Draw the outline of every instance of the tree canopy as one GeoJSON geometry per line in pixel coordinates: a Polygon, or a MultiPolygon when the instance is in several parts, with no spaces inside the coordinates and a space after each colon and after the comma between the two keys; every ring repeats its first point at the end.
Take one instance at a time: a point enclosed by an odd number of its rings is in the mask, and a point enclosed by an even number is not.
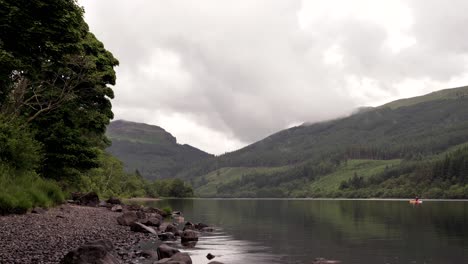
{"type": "Polygon", "coordinates": [[[114,68],[119,62],[90,31],[83,17],[84,10],[73,0],[22,0],[18,1],[0,0],[0,74],[0,110],[6,121],[20,119],[35,132],[35,137],[44,147],[44,160],[40,170],[44,176],[57,179],[69,178],[98,165],[97,158],[97,148],[104,148],[109,143],[104,135],[106,126],[113,117],[110,100],[115,96],[109,85],[114,85],[116,80],[114,68]]]}

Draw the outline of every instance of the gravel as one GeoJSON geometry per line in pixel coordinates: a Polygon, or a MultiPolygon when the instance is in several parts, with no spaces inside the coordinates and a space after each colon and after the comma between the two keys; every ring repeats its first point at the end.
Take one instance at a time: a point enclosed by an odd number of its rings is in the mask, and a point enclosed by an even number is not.
{"type": "Polygon", "coordinates": [[[130,227],[118,225],[116,219],[121,213],[112,212],[105,208],[99,208],[70,205],[63,205],[59,207],[53,208],[42,214],[32,214],[0,216],[0,263],[59,263],[68,252],[88,242],[101,239],[108,239],[113,243],[115,256],[124,263],[138,263],[138,246],[140,242],[157,240],[156,236],[149,234],[137,233],[130,231],[130,227]]]}

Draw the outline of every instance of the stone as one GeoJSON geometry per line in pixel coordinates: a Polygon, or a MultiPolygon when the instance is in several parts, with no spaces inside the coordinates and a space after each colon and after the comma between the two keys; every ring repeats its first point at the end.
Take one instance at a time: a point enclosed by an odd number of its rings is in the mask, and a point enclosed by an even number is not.
{"type": "Polygon", "coordinates": [[[38,214],[43,214],[47,211],[45,209],[38,207],[36,207],[32,209],[31,213],[38,214]]]}
{"type": "Polygon", "coordinates": [[[184,253],[178,252],[180,253],[177,253],[170,258],[172,262],[183,264],[192,264],[192,262],[191,258],[188,253],[184,253]]]}
{"type": "Polygon", "coordinates": [[[199,238],[198,232],[197,232],[193,230],[184,230],[181,236],[181,240],[184,241],[198,241],[198,236],[199,238]]]}
{"type": "Polygon", "coordinates": [[[159,235],[159,239],[163,241],[167,241],[170,240],[174,241],[177,240],[177,239],[173,233],[171,232],[165,232],[160,234],[159,235]]]}
{"type": "Polygon", "coordinates": [[[64,264],[120,264],[119,260],[112,255],[111,252],[113,249],[112,243],[108,240],[98,240],[83,245],[76,249],[70,252],[62,259],[61,263],[64,264]]]}
{"type": "Polygon", "coordinates": [[[159,227],[161,224],[161,220],[157,218],[147,218],[149,219],[145,219],[141,221],[140,222],[148,226],[150,226],[159,227]]]}
{"type": "Polygon", "coordinates": [[[153,259],[157,260],[158,258],[158,253],[156,251],[152,250],[144,250],[140,252],[137,255],[142,257],[146,259],[153,259]]]}
{"type": "Polygon", "coordinates": [[[125,209],[129,211],[138,211],[142,209],[142,206],[140,205],[134,204],[130,204],[132,205],[125,205],[125,209]]]}
{"type": "Polygon", "coordinates": [[[97,206],[102,207],[108,207],[109,206],[107,202],[105,201],[100,201],[99,205],[97,206]]]}
{"type": "Polygon", "coordinates": [[[97,194],[98,193],[93,192],[85,193],[75,192],[73,193],[72,194],[72,198],[75,203],[81,205],[94,207],[98,206],[100,202],[99,197],[97,194]]]}
{"type": "Polygon", "coordinates": [[[120,225],[129,226],[133,223],[137,221],[139,219],[134,211],[130,211],[122,214],[121,216],[117,217],[117,221],[120,225]]]}
{"type": "Polygon", "coordinates": [[[196,224],[195,225],[195,229],[200,230],[202,230],[204,228],[210,227],[206,224],[202,223],[198,223],[196,224]]]}
{"type": "Polygon", "coordinates": [[[171,224],[167,225],[167,226],[164,232],[170,232],[176,235],[180,232],[179,231],[178,228],[171,224]]]}
{"type": "Polygon", "coordinates": [[[157,232],[152,228],[138,222],[133,222],[130,226],[130,230],[136,232],[146,233],[150,233],[156,235],[157,235],[157,232]]]}
{"type": "Polygon", "coordinates": [[[186,224],[184,226],[183,231],[188,230],[194,230],[196,229],[194,224],[190,222],[186,222],[186,224]]]}
{"type": "Polygon", "coordinates": [[[211,260],[216,257],[210,253],[208,253],[206,257],[208,260],[211,260]]]}
{"type": "Polygon", "coordinates": [[[214,228],[212,227],[205,227],[203,228],[199,231],[206,232],[213,232],[214,230],[214,228]]]}
{"type": "Polygon", "coordinates": [[[112,205],[111,211],[114,212],[121,212],[123,211],[123,207],[120,205],[114,205],[113,207],[112,205]]]}
{"type": "Polygon", "coordinates": [[[141,211],[137,211],[136,214],[139,220],[140,219],[146,219],[147,217],[145,212],[141,211]]]}
{"type": "Polygon", "coordinates": [[[108,199],[107,202],[107,203],[115,205],[122,205],[122,204],[121,200],[115,197],[112,197],[108,199]]]}
{"type": "Polygon", "coordinates": [[[181,252],[177,249],[169,246],[165,244],[161,244],[157,249],[158,256],[158,260],[161,260],[165,258],[170,258],[177,253],[181,252]]]}

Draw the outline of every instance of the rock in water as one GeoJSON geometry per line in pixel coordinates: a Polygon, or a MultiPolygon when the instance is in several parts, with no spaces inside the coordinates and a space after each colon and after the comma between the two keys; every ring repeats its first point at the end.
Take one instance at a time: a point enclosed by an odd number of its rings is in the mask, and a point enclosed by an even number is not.
{"type": "Polygon", "coordinates": [[[70,252],[62,259],[61,263],[64,264],[120,264],[117,258],[114,257],[111,253],[113,249],[112,243],[108,240],[98,240],[86,244],[81,246],[77,249],[70,252]]]}
{"type": "Polygon", "coordinates": [[[131,212],[126,212],[121,215],[122,216],[117,217],[117,221],[120,225],[129,226],[133,223],[137,221],[138,219],[137,214],[133,211],[129,211],[131,212]]]}
{"type": "Polygon", "coordinates": [[[194,224],[190,222],[186,222],[185,227],[184,225],[183,231],[188,230],[195,230],[195,226],[194,224]]]}
{"type": "Polygon", "coordinates": [[[135,222],[130,225],[130,227],[131,231],[145,233],[150,233],[156,235],[157,235],[157,232],[152,228],[138,222],[135,222]]]}
{"type": "Polygon", "coordinates": [[[208,253],[206,257],[207,257],[208,260],[211,260],[216,257],[210,253],[208,253]]]}
{"type": "Polygon", "coordinates": [[[194,241],[198,241],[198,232],[191,230],[186,230],[182,232],[181,238],[182,242],[194,241]]]}
{"type": "MultiPolygon", "coordinates": [[[[192,261],[188,253],[184,253],[178,252],[180,253],[177,253],[170,258],[174,263],[183,264],[192,264],[192,261]]],[[[171,263],[170,261],[169,263],[171,263]]]]}
{"type": "Polygon", "coordinates": [[[170,232],[176,235],[180,232],[179,231],[178,228],[171,224],[167,225],[167,226],[164,232],[170,232]]]}
{"type": "Polygon", "coordinates": [[[174,234],[170,232],[164,232],[159,235],[159,239],[163,241],[164,241],[173,240],[171,241],[177,240],[174,234]]]}
{"type": "Polygon", "coordinates": [[[171,247],[165,244],[161,244],[157,249],[158,256],[158,260],[160,260],[166,258],[170,258],[174,255],[180,252],[178,249],[171,247]]]}
{"type": "Polygon", "coordinates": [[[140,222],[148,226],[152,226],[159,227],[161,224],[161,220],[158,218],[153,218],[155,217],[151,218],[150,218],[142,220],[140,222]]]}
{"type": "Polygon", "coordinates": [[[197,230],[201,230],[205,228],[210,227],[206,224],[202,223],[197,223],[196,225],[195,223],[195,227],[197,230]]]}

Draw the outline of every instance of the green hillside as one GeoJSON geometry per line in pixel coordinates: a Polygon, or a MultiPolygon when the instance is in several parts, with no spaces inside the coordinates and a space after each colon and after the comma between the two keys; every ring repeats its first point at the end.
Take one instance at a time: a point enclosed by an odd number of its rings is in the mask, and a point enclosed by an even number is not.
{"type": "Polygon", "coordinates": [[[124,162],[126,170],[132,172],[138,170],[140,174],[149,179],[165,178],[172,177],[184,168],[198,161],[211,157],[211,155],[189,145],[182,145],[177,143],[176,138],[160,127],[140,123],[118,120],[113,122],[108,126],[106,134],[112,142],[112,145],[106,150],[124,162]]]}
{"type": "Polygon", "coordinates": [[[464,87],[450,89],[446,89],[434,92],[426,95],[415,97],[397,100],[381,106],[382,109],[386,107],[390,108],[395,109],[400,107],[409,106],[425,102],[437,100],[447,100],[468,97],[468,86],[464,87]]]}
{"type": "MultiPolygon", "coordinates": [[[[322,197],[336,196],[359,197],[378,196],[393,197],[410,196],[416,193],[427,193],[433,196],[450,194],[437,190],[447,190],[454,185],[465,189],[464,176],[445,176],[461,180],[441,179],[439,175],[433,175],[427,171],[434,171],[437,162],[446,158],[444,152],[468,141],[468,104],[467,87],[439,91],[424,96],[400,100],[378,107],[358,112],[348,117],[330,121],[295,127],[279,132],[240,150],[217,157],[205,160],[180,172],[178,176],[191,181],[199,196],[252,197],[322,197]],[[414,178],[415,174],[426,170],[427,177],[431,176],[431,180],[421,182],[421,174],[414,178]],[[282,172],[270,171],[253,171],[257,168],[283,168],[282,172]],[[227,176],[214,172],[223,170],[228,167],[232,172],[227,176]],[[419,188],[399,188],[398,184],[409,186],[420,184],[419,188]],[[380,190],[383,185],[394,191],[380,190]],[[428,191],[433,187],[438,189],[432,194],[428,191]],[[388,172],[387,178],[377,178],[388,172]],[[235,174],[235,168],[244,168],[235,174]],[[418,177],[419,182],[411,182],[418,177]]],[[[461,163],[456,165],[458,169],[464,170],[463,158],[461,163]]],[[[462,151],[456,155],[463,157],[462,151]]]]}

